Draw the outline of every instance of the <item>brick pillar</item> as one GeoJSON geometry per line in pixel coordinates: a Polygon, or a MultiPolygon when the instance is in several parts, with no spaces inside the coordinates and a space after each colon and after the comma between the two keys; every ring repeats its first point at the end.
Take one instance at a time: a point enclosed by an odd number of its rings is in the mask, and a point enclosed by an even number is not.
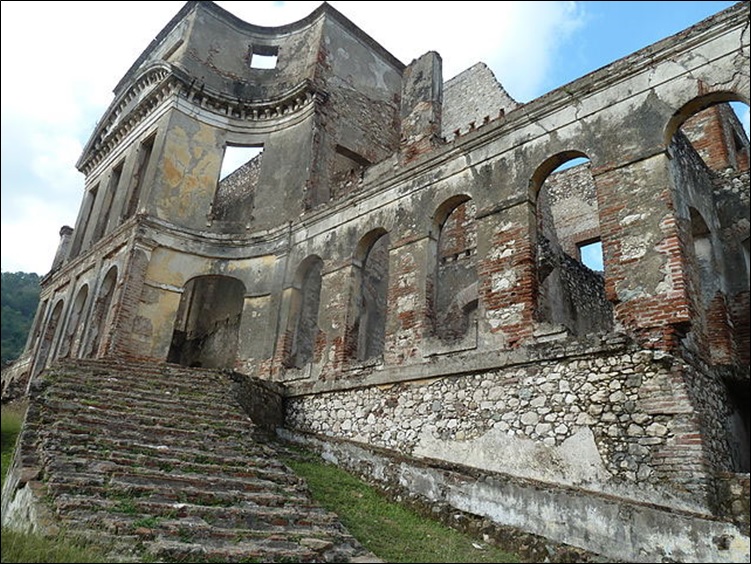
{"type": "Polygon", "coordinates": [[[418,356],[420,343],[428,331],[428,308],[427,281],[429,269],[429,238],[425,238],[396,246],[390,250],[389,261],[388,318],[387,317],[384,357],[386,364],[399,364],[418,356]]]}
{"type": "Polygon", "coordinates": [[[515,347],[533,334],[537,284],[535,262],[535,231],[536,219],[534,205],[525,200],[488,215],[482,209],[477,211],[477,237],[478,251],[477,262],[480,309],[484,314],[480,329],[481,340],[496,340],[499,346],[515,347]]]}
{"type": "MultiPolygon", "coordinates": [[[[120,357],[151,358],[142,349],[133,342],[132,334],[143,294],[146,274],[150,259],[151,249],[135,247],[131,250],[127,261],[123,266],[123,271],[119,291],[119,300],[117,293],[113,302],[115,313],[112,323],[111,338],[106,349],[109,356],[120,357]]],[[[160,358],[156,360],[165,360],[160,358]]]]}
{"type": "Polygon", "coordinates": [[[350,311],[353,305],[353,281],[352,271],[354,267],[350,264],[340,264],[335,269],[322,272],[319,318],[319,325],[320,333],[316,340],[315,357],[321,359],[324,365],[323,370],[325,375],[339,371],[343,365],[349,362],[356,354],[357,336],[351,334],[348,325],[349,318],[354,312],[350,311]]]}
{"type": "Polygon", "coordinates": [[[691,318],[691,309],[687,291],[686,267],[679,230],[674,211],[666,155],[660,154],[615,169],[605,170],[593,170],[597,191],[603,252],[605,263],[605,290],[607,299],[613,304],[616,322],[621,324],[646,347],[673,351],[687,329],[691,318]]]}

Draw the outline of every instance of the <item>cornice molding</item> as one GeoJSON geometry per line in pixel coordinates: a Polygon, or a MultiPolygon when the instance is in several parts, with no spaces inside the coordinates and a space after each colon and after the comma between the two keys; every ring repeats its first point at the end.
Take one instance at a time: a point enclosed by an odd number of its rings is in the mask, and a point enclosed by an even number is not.
{"type": "Polygon", "coordinates": [[[146,68],[122,94],[112,103],[92,135],[76,165],[77,169],[87,176],[148,116],[167,100],[180,98],[198,110],[242,122],[270,122],[301,112],[313,104],[321,104],[329,97],[326,93],[317,89],[311,80],[305,79],[282,94],[273,98],[253,100],[241,99],[209,87],[176,66],[161,61],[146,68]]]}

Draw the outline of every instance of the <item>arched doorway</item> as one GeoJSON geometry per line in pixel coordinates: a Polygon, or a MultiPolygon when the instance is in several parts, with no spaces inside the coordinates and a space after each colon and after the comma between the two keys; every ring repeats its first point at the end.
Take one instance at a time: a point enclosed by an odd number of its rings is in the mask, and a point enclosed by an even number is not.
{"type": "Polygon", "coordinates": [[[83,285],[79,290],[76,297],[66,325],[65,335],[58,354],[59,357],[75,356],[76,348],[75,338],[79,333],[83,312],[88,300],[88,285],[83,285]]]}
{"type": "Polygon", "coordinates": [[[244,301],[245,287],[241,281],[232,277],[216,275],[207,275],[194,278],[186,283],[176,317],[171,345],[168,355],[167,361],[185,366],[215,368],[233,368],[237,354],[238,336],[244,301]]]}
{"type": "Polygon", "coordinates": [[[118,275],[118,270],[116,266],[112,266],[108,271],[100,286],[97,298],[94,307],[89,330],[88,342],[86,348],[81,356],[85,358],[97,358],[99,355],[99,349],[102,342],[102,338],[106,330],[106,325],[109,315],[116,287],[118,275]]]}

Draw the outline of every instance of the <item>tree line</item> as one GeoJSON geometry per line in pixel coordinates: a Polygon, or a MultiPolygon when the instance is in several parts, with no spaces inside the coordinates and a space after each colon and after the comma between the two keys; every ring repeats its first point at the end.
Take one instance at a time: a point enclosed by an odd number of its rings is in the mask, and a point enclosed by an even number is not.
{"type": "Polygon", "coordinates": [[[1,364],[4,366],[19,357],[23,351],[36,311],[39,300],[41,277],[35,273],[15,272],[16,273],[2,272],[2,283],[0,287],[1,323],[1,364]]]}

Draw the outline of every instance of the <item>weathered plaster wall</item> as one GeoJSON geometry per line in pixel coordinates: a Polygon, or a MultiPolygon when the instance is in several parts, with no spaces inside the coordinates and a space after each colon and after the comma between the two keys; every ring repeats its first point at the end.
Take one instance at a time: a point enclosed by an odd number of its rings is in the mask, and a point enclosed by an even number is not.
{"type": "Polygon", "coordinates": [[[175,55],[175,62],[192,75],[201,77],[207,87],[220,92],[230,92],[238,99],[258,100],[278,97],[306,78],[312,78],[320,37],[322,21],[311,21],[309,25],[292,25],[276,30],[253,25],[242,22],[217,6],[203,7],[199,4],[195,12],[189,35],[180,57],[175,55]],[[261,69],[251,68],[251,53],[260,46],[273,47],[278,50],[277,66],[273,69],[261,69]]]}

